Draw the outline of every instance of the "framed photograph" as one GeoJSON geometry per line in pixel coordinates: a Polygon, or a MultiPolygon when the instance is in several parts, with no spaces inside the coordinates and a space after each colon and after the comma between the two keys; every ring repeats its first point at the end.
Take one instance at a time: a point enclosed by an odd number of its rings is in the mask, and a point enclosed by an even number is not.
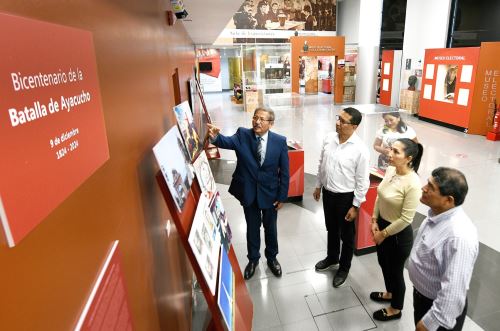
{"type": "Polygon", "coordinates": [[[178,129],[175,125],[161,139],[153,148],[154,155],[159,165],[173,199],[177,207],[179,212],[182,212],[185,203],[190,190],[193,178],[193,171],[178,129]]]}
{"type": "Polygon", "coordinates": [[[178,105],[173,108],[182,137],[191,161],[193,161],[203,149],[203,142],[198,135],[195,127],[193,117],[189,105],[190,104],[186,101],[178,105]]]}

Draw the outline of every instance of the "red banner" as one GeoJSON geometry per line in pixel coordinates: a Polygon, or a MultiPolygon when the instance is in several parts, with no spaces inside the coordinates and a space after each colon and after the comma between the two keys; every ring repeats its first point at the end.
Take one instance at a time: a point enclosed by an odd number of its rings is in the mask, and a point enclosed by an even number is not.
{"type": "Polygon", "coordinates": [[[4,14],[0,14],[0,106],[0,154],[2,158],[0,165],[0,216],[9,246],[13,246],[23,238],[109,158],[109,153],[102,110],[92,34],[82,30],[4,14]]]}

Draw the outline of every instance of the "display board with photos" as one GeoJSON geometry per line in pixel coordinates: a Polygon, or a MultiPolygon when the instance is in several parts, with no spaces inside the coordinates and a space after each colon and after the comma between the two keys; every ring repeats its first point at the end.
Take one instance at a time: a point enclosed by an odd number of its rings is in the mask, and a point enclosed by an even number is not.
{"type": "Polygon", "coordinates": [[[232,235],[231,231],[225,210],[223,206],[221,198],[219,192],[216,192],[210,202],[209,206],[210,212],[213,218],[217,224],[219,228],[221,237],[221,241],[224,246],[226,250],[229,250],[231,242],[232,235]]]}
{"type": "Polygon", "coordinates": [[[198,155],[202,152],[203,148],[203,140],[199,136],[194,124],[192,113],[188,102],[184,100],[184,102],[178,105],[173,108],[177,121],[189,158],[191,162],[195,160],[198,155]]]}
{"type": "Polygon", "coordinates": [[[193,172],[189,157],[182,141],[178,128],[174,126],[161,139],[153,148],[154,155],[159,165],[164,178],[177,208],[178,212],[182,212],[190,190],[193,178],[193,172]]]}
{"type": "Polygon", "coordinates": [[[183,144],[178,127],[174,126],[167,133],[154,147],[153,151],[161,170],[156,177],[165,200],[170,211],[178,233],[202,290],[212,316],[212,320],[217,330],[223,330],[226,326],[233,330],[251,330],[253,314],[253,304],[245,284],[234,250],[230,245],[231,237],[231,231],[220,195],[217,191],[214,179],[206,155],[202,153],[194,154],[193,167],[190,162],[189,144],[183,144]],[[227,252],[224,264],[224,270],[231,269],[231,281],[224,281],[223,288],[216,292],[217,282],[217,275],[220,275],[219,269],[223,262],[218,258],[222,247],[227,252]],[[192,186],[193,178],[193,172],[196,173],[197,180],[192,186]]]}
{"type": "Polygon", "coordinates": [[[208,205],[210,200],[203,194],[200,196],[188,240],[194,254],[212,294],[215,295],[218,261],[221,244],[220,230],[218,225],[212,216],[208,205]]]}

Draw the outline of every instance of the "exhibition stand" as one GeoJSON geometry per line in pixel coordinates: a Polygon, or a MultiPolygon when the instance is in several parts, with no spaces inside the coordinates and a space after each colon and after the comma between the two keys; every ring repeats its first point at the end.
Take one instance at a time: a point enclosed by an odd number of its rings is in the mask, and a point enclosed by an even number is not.
{"type": "Polygon", "coordinates": [[[373,168],[370,174],[370,185],[366,195],[366,200],[360,205],[358,216],[355,221],[356,234],[355,235],[355,241],[354,254],[358,256],[374,252],[376,251],[376,247],[371,230],[371,221],[377,194],[377,188],[383,178],[383,174],[373,168]]]}
{"type": "Polygon", "coordinates": [[[304,189],[304,151],[302,147],[298,142],[289,139],[288,144],[289,168],[290,178],[289,182],[288,201],[301,201],[303,197],[304,189]]]}
{"type": "MultiPolygon", "coordinates": [[[[186,203],[182,212],[177,211],[173,198],[161,172],[158,172],[156,176],[157,181],[165,201],[171,214],[181,241],[205,298],[212,317],[208,330],[225,330],[222,314],[219,309],[216,296],[212,295],[209,286],[205,280],[201,267],[198,263],[191,246],[188,241],[189,234],[195,214],[197,205],[201,192],[199,184],[195,181],[187,197],[186,203]]],[[[234,330],[252,330],[253,308],[253,304],[249,294],[232,245],[228,253],[232,269],[234,273],[235,288],[234,295],[234,330]]]]}

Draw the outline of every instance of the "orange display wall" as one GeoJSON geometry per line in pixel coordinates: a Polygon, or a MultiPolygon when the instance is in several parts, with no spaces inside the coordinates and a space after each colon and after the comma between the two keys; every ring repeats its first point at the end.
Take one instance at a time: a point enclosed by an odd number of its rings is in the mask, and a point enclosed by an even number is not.
{"type": "Polygon", "coordinates": [[[479,62],[476,77],[476,83],[474,89],[474,94],[472,100],[472,111],[469,123],[468,133],[473,134],[485,135],[492,129],[495,109],[500,103],[497,90],[500,82],[500,63],[499,59],[500,49],[500,42],[482,42],[480,49],[479,62]]]}
{"type": "Polygon", "coordinates": [[[422,88],[420,96],[420,103],[419,118],[440,122],[465,131],[469,128],[470,119],[474,117],[472,103],[480,50],[479,46],[467,48],[427,49],[425,55],[424,74],[422,78],[422,88]]]}
{"type": "Polygon", "coordinates": [[[291,47],[291,74],[292,92],[299,93],[300,88],[299,81],[299,70],[300,64],[299,57],[304,56],[314,57],[317,56],[335,56],[334,103],[343,103],[343,92],[344,70],[345,37],[341,36],[338,37],[294,36],[290,37],[291,47]]]}

